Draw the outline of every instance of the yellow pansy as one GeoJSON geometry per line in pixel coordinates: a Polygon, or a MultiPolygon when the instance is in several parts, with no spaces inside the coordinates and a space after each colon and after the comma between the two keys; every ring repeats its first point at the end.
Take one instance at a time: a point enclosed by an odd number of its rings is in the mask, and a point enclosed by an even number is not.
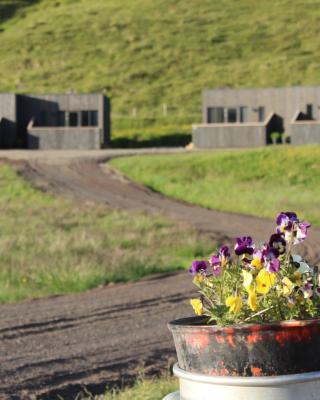
{"type": "Polygon", "coordinates": [[[229,296],[226,300],[226,304],[229,308],[230,311],[236,314],[238,314],[241,310],[243,304],[242,301],[241,297],[237,296],[229,296]]]}
{"type": "Polygon", "coordinates": [[[262,267],[262,263],[260,258],[258,257],[254,257],[252,261],[251,260],[251,265],[256,268],[260,270],[262,267]]]}
{"type": "Polygon", "coordinates": [[[256,292],[254,288],[249,288],[248,293],[249,294],[248,299],[248,304],[250,308],[252,311],[256,311],[257,307],[257,297],[256,292]]]}
{"type": "Polygon", "coordinates": [[[191,298],[190,303],[193,308],[196,315],[202,315],[203,313],[203,305],[200,299],[192,299],[191,298]]]}
{"type": "Polygon", "coordinates": [[[256,286],[256,291],[260,294],[266,294],[268,293],[275,282],[275,275],[276,274],[267,272],[265,268],[261,269],[256,278],[257,288],[256,286]]]}
{"type": "Polygon", "coordinates": [[[193,283],[197,286],[201,285],[204,281],[204,276],[201,274],[197,274],[193,279],[193,283]]]}
{"type": "Polygon", "coordinates": [[[243,284],[246,289],[248,289],[250,286],[253,280],[253,277],[251,273],[245,270],[242,270],[243,280],[243,284]]]}
{"type": "Polygon", "coordinates": [[[288,277],[286,277],[282,279],[283,287],[282,286],[283,295],[285,296],[289,296],[292,292],[294,288],[295,285],[294,284],[288,277]]]}
{"type": "Polygon", "coordinates": [[[295,271],[291,277],[292,282],[294,282],[295,286],[302,286],[303,282],[302,281],[302,275],[299,271],[295,271]]]}

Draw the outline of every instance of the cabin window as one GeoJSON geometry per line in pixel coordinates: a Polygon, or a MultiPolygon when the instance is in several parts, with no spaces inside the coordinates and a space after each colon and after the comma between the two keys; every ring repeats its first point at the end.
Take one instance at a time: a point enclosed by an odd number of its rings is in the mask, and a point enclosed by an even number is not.
{"type": "Polygon", "coordinates": [[[259,106],[258,109],[258,121],[260,122],[264,122],[265,118],[265,107],[261,106],[259,106]]]}
{"type": "Polygon", "coordinates": [[[82,111],[81,114],[81,126],[85,126],[83,127],[89,126],[89,111],[82,111]]]}
{"type": "Polygon", "coordinates": [[[237,109],[235,108],[228,108],[227,111],[227,121],[230,123],[236,123],[237,121],[237,109]]]}
{"type": "Polygon", "coordinates": [[[248,118],[248,108],[245,106],[240,106],[239,111],[239,115],[240,113],[239,117],[240,117],[239,119],[240,123],[244,123],[247,122],[248,118]]]}
{"type": "Polygon", "coordinates": [[[311,104],[307,104],[306,109],[306,118],[309,120],[313,120],[313,105],[311,104]]]}
{"type": "Polygon", "coordinates": [[[211,107],[207,109],[207,122],[210,123],[222,123],[225,121],[224,116],[224,108],[222,107],[211,107]]]}
{"type": "Polygon", "coordinates": [[[69,115],[69,126],[73,127],[78,126],[78,113],[76,112],[70,112],[69,115]]]}
{"type": "MultiPolygon", "coordinates": [[[[211,107],[207,108],[207,123],[236,123],[238,122],[243,123],[247,122],[248,118],[248,106],[241,106],[239,107],[211,107]]],[[[264,115],[263,118],[264,121],[264,115]]]]}
{"type": "Polygon", "coordinates": [[[98,126],[98,111],[92,110],[93,111],[88,111],[89,117],[89,126],[98,126]]]}

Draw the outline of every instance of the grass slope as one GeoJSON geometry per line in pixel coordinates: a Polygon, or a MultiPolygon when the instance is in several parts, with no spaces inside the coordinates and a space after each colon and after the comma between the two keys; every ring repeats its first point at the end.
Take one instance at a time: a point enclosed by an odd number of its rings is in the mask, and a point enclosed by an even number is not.
{"type": "Polygon", "coordinates": [[[153,217],[136,213],[115,212],[100,206],[92,206],[77,205],[64,199],[52,197],[36,190],[17,176],[14,170],[5,164],[0,167],[0,302],[11,301],[45,295],[80,291],[111,282],[134,280],[154,272],[164,272],[187,267],[195,256],[205,254],[213,250],[207,238],[201,238],[192,230],[182,225],[177,225],[161,217],[153,217]]]}
{"type": "Polygon", "coordinates": [[[198,121],[200,117],[200,91],[206,87],[237,86],[246,87],[320,84],[320,43],[318,39],[320,30],[320,0],[275,0],[271,3],[253,0],[223,0],[219,1],[205,0],[159,0],[155,2],[142,0],[1,0],[0,5],[0,46],[1,50],[0,69],[0,91],[43,92],[58,92],[73,89],[81,92],[104,91],[112,96],[113,109],[116,114],[131,115],[132,107],[137,107],[138,116],[160,117],[162,112],[161,104],[167,103],[172,124],[198,121]]]}
{"type": "Polygon", "coordinates": [[[319,206],[320,194],[320,146],[291,147],[285,146],[276,146],[263,149],[207,152],[197,152],[189,154],[152,156],[144,156],[132,158],[121,158],[113,160],[112,164],[131,178],[167,195],[206,207],[220,210],[273,218],[279,211],[296,211],[303,219],[307,219],[320,226],[320,210],[319,206]]]}

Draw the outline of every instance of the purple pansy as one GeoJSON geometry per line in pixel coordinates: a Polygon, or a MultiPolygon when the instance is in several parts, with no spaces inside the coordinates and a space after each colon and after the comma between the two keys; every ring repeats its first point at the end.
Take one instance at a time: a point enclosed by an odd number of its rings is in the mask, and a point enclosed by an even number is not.
{"type": "Polygon", "coordinates": [[[206,271],[208,266],[206,261],[202,260],[196,260],[194,261],[193,261],[190,269],[189,270],[190,274],[191,272],[193,276],[194,275],[202,271],[206,271]]]}
{"type": "Polygon", "coordinates": [[[282,212],[277,216],[276,221],[277,225],[280,225],[285,224],[289,221],[298,221],[297,214],[293,212],[282,212]]]}
{"type": "Polygon", "coordinates": [[[240,259],[241,263],[242,267],[243,267],[250,270],[255,268],[252,264],[253,260],[254,260],[257,250],[256,248],[253,252],[253,254],[246,254],[242,255],[241,260],[240,259]]]}
{"type": "Polygon", "coordinates": [[[210,264],[213,268],[213,274],[216,276],[220,275],[221,269],[221,267],[223,267],[228,264],[228,263],[230,259],[230,252],[228,247],[226,246],[222,246],[217,254],[214,254],[210,257],[209,262],[210,264]]]}
{"type": "Polygon", "coordinates": [[[292,212],[283,212],[278,215],[276,221],[277,225],[276,232],[279,234],[283,233],[284,237],[287,242],[291,242],[294,244],[298,244],[302,242],[306,239],[308,232],[308,228],[310,228],[310,223],[303,221],[300,222],[296,214],[292,212]]]}
{"type": "Polygon", "coordinates": [[[230,251],[228,247],[229,246],[222,246],[220,249],[218,254],[220,259],[223,266],[229,262],[230,260],[230,251]]]}
{"type": "Polygon", "coordinates": [[[253,258],[249,255],[250,256],[243,256],[241,259],[241,263],[242,267],[249,269],[253,269],[255,268],[251,265],[252,259],[253,258]]]}
{"type": "Polygon", "coordinates": [[[216,255],[212,255],[209,260],[210,265],[213,267],[213,273],[215,276],[219,276],[221,271],[221,263],[220,258],[216,255]]]}
{"type": "Polygon", "coordinates": [[[307,281],[307,283],[306,281],[301,289],[303,293],[304,298],[306,298],[307,299],[312,297],[313,295],[313,285],[312,283],[307,281]]]}
{"type": "Polygon", "coordinates": [[[278,253],[278,254],[282,254],[285,253],[286,247],[286,242],[283,234],[276,233],[276,234],[271,235],[269,242],[269,246],[270,246],[275,249],[278,253]]]}
{"type": "Polygon", "coordinates": [[[291,231],[292,230],[294,225],[299,222],[297,215],[293,212],[281,212],[277,217],[276,221],[277,227],[277,233],[282,233],[287,230],[291,231]]]}
{"type": "Polygon", "coordinates": [[[311,224],[310,223],[306,221],[301,221],[303,222],[299,222],[297,228],[295,237],[294,242],[294,244],[298,244],[304,241],[306,238],[308,234],[308,230],[311,226],[311,224]]]}
{"type": "Polygon", "coordinates": [[[254,249],[254,250],[253,254],[249,256],[245,256],[242,260],[243,265],[247,268],[253,270],[257,268],[259,269],[262,267],[263,261],[263,253],[261,249],[254,249]]]}
{"type": "Polygon", "coordinates": [[[266,245],[262,252],[262,257],[263,263],[266,269],[269,273],[278,273],[280,268],[280,262],[277,258],[279,254],[278,251],[269,245],[266,245]]]}
{"type": "Polygon", "coordinates": [[[244,254],[251,255],[252,255],[254,251],[254,246],[255,248],[252,238],[249,236],[244,236],[246,237],[237,238],[237,241],[234,248],[235,254],[239,256],[244,254]]]}

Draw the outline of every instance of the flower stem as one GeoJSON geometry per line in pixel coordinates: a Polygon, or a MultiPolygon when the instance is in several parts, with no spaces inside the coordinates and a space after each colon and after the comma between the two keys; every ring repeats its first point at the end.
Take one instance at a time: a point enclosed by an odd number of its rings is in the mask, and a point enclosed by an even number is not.
{"type": "Polygon", "coordinates": [[[292,235],[289,242],[288,241],[287,253],[286,251],[285,265],[287,269],[289,266],[291,253],[294,240],[294,239],[293,235],[292,235]]]}
{"type": "Polygon", "coordinates": [[[221,275],[220,291],[220,303],[222,306],[223,301],[223,297],[224,285],[224,268],[222,268],[221,275]]]}
{"type": "Polygon", "coordinates": [[[263,314],[271,309],[275,308],[273,307],[275,306],[270,306],[272,307],[269,307],[256,313],[251,315],[242,321],[245,322],[246,322],[250,320],[255,317],[263,314]]]}

